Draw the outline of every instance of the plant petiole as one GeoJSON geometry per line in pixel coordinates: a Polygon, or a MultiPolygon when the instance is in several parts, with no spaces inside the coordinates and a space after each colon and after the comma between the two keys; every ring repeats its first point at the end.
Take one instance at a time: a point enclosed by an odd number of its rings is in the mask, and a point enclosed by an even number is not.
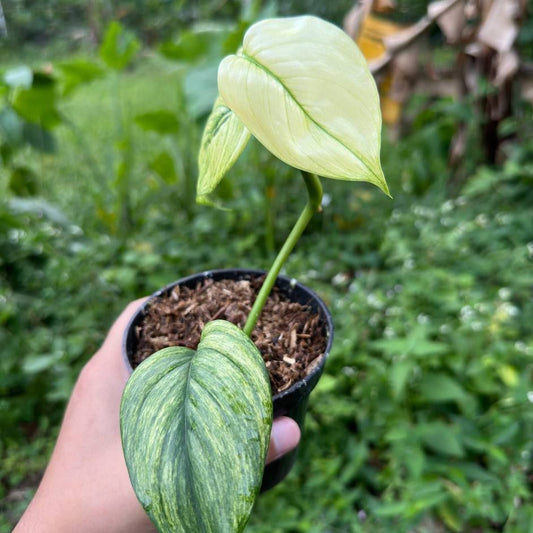
{"type": "Polygon", "coordinates": [[[317,175],[302,171],[303,178],[307,189],[308,196],[308,200],[303,210],[268,272],[266,277],[255,301],[243,330],[246,335],[250,336],[253,330],[280,271],[297,242],[313,216],[321,208],[322,196],[322,186],[320,180],[317,175]]]}

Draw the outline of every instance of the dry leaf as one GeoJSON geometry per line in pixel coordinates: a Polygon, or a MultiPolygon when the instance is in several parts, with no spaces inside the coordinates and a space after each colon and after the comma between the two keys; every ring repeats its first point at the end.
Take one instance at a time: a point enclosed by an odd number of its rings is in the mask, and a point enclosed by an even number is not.
{"type": "Polygon", "coordinates": [[[360,34],[364,21],[371,10],[373,4],[373,0],[365,0],[362,2],[356,2],[350,10],[345,16],[343,22],[343,29],[353,40],[357,40],[360,34]]]}
{"type": "Polygon", "coordinates": [[[397,7],[395,1],[393,0],[375,0],[374,3],[374,11],[380,13],[384,13],[392,11],[397,7]]]}
{"type": "Polygon", "coordinates": [[[501,53],[510,51],[519,32],[519,27],[516,21],[517,17],[516,4],[515,0],[494,0],[491,8],[486,18],[483,22],[478,33],[478,38],[480,42],[488,46],[501,53]]]}
{"type": "Polygon", "coordinates": [[[428,7],[428,14],[431,18],[435,18],[439,27],[445,36],[448,43],[453,44],[459,42],[464,28],[466,24],[465,5],[464,0],[458,3],[441,15],[438,15],[444,5],[450,3],[443,0],[436,2],[432,2],[428,7]]]}
{"type": "Polygon", "coordinates": [[[519,63],[519,57],[516,51],[512,50],[510,51],[499,54],[497,60],[497,70],[493,82],[496,87],[501,87],[508,80],[518,72],[520,64],[519,63]]]}

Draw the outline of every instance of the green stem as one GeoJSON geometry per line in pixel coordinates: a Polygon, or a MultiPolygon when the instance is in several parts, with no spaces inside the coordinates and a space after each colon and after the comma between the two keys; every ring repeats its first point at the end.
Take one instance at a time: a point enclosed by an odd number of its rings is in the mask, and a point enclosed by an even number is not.
{"type": "Polygon", "coordinates": [[[275,283],[280,270],[314,214],[320,209],[322,198],[322,187],[319,178],[315,175],[302,171],[304,181],[307,188],[308,196],[308,201],[296,223],[274,261],[259,292],[243,330],[250,337],[255,326],[259,316],[275,283]]]}

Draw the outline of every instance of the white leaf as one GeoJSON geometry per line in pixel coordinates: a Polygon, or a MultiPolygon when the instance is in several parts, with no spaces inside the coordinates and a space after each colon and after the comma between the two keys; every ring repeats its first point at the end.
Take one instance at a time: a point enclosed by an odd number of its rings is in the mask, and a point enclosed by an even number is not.
{"type": "Polygon", "coordinates": [[[329,178],[372,182],[388,194],[388,190],[380,164],[381,116],[377,89],[364,57],[354,42],[340,29],[332,24],[311,16],[264,20],[251,27],[245,35],[242,50],[236,55],[229,56],[223,60],[219,68],[218,79],[219,91],[224,101],[235,113],[253,135],[276,156],[291,166],[329,178]]]}

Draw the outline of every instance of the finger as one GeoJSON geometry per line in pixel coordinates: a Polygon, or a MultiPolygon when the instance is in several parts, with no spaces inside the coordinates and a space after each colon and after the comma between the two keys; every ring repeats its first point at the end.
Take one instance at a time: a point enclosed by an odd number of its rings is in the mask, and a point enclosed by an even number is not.
{"type": "Polygon", "coordinates": [[[266,462],[269,463],[296,448],[300,440],[301,433],[298,424],[292,419],[288,417],[282,417],[275,419],[272,427],[270,443],[266,462]]]}

